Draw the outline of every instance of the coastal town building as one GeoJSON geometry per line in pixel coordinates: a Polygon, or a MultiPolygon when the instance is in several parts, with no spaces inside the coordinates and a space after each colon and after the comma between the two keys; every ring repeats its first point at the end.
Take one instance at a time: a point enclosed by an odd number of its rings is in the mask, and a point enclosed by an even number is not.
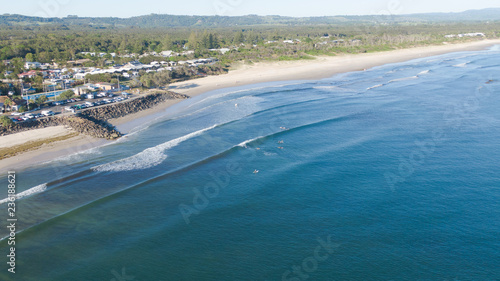
{"type": "Polygon", "coordinates": [[[38,62],[26,62],[24,66],[26,70],[27,69],[37,69],[42,67],[42,64],[38,62]]]}
{"type": "Polygon", "coordinates": [[[118,84],[102,82],[97,82],[99,83],[95,83],[95,86],[104,91],[110,91],[117,90],[118,88],[118,84]]]}

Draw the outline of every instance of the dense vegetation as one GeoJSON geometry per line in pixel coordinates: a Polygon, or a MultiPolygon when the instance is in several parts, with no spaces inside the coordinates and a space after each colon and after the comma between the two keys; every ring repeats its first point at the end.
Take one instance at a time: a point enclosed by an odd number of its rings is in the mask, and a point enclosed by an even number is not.
{"type": "MultiPolygon", "coordinates": [[[[159,52],[167,50],[182,52],[185,46],[196,51],[194,57],[213,55],[207,50],[222,47],[243,47],[243,59],[277,58],[281,56],[291,56],[298,57],[304,53],[321,54],[327,51],[334,53],[359,52],[409,47],[414,45],[431,44],[445,41],[444,35],[471,32],[484,32],[490,39],[500,35],[500,22],[489,23],[463,23],[404,25],[400,24],[386,25],[361,25],[337,26],[333,25],[297,26],[269,26],[207,29],[189,28],[166,29],[162,28],[147,29],[127,28],[108,28],[96,30],[88,27],[72,26],[47,25],[36,27],[0,26],[0,60],[12,59],[13,66],[17,69],[24,64],[25,60],[44,63],[53,61],[60,62],[84,58],[91,59],[87,66],[104,66],[106,61],[113,59],[109,54],[104,57],[84,55],[79,52],[98,52],[124,54],[131,53],[141,54],[154,51],[159,52]],[[338,39],[347,41],[355,39],[361,40],[361,44],[342,44],[321,46],[316,44],[324,40],[319,37],[327,34],[331,35],[330,40],[338,39]],[[281,41],[287,39],[300,39],[303,44],[290,45],[276,44],[269,46],[266,41],[281,41]],[[245,50],[257,47],[258,51],[245,50]],[[248,52],[256,54],[247,55],[248,52]]],[[[129,58],[114,58],[116,64],[132,60],[129,58]]],[[[238,59],[238,55],[233,54],[231,59],[238,59]]]]}

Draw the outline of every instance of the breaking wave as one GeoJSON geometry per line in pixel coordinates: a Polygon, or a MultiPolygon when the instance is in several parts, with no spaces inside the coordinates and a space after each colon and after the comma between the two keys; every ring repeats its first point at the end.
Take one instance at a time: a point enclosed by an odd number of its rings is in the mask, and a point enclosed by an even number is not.
{"type": "Polygon", "coordinates": [[[111,171],[116,172],[120,171],[143,170],[159,165],[168,157],[165,153],[165,151],[176,146],[185,141],[197,136],[218,126],[219,125],[214,125],[214,126],[203,129],[164,143],[154,147],[149,148],[133,156],[91,168],[93,170],[99,172],[107,172],[111,171]]]}
{"type": "MultiPolygon", "coordinates": [[[[47,183],[39,185],[27,190],[17,194],[16,195],[15,197],[17,201],[18,200],[35,194],[40,193],[46,190],[47,188],[47,183]]],[[[6,199],[0,200],[0,204],[3,204],[8,202],[11,200],[8,198],[4,198],[6,199]]]]}

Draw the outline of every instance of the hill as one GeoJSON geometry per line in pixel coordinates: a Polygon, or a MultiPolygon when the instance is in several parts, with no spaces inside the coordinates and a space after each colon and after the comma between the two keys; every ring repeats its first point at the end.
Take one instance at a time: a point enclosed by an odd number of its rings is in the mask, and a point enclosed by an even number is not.
{"type": "Polygon", "coordinates": [[[193,16],[171,15],[156,14],[127,18],[105,17],[81,17],[71,16],[63,18],[45,18],[6,14],[0,16],[0,25],[7,26],[35,26],[51,24],[77,26],[79,25],[101,27],[138,27],[153,28],[168,27],[172,28],[179,27],[220,27],[243,26],[268,25],[284,25],[288,26],[299,25],[334,25],[357,24],[410,23],[465,22],[496,21],[500,21],[500,7],[480,10],[473,10],[457,13],[439,13],[396,15],[341,16],[309,17],[259,16],[255,15],[239,16],[193,16]]]}

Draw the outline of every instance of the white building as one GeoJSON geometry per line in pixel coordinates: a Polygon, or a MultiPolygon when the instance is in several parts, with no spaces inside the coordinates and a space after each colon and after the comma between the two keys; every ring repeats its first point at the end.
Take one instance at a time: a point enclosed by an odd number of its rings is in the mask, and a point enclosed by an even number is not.
{"type": "Polygon", "coordinates": [[[42,66],[42,64],[38,62],[26,62],[24,67],[26,68],[24,69],[32,69],[41,68],[42,66]]]}

